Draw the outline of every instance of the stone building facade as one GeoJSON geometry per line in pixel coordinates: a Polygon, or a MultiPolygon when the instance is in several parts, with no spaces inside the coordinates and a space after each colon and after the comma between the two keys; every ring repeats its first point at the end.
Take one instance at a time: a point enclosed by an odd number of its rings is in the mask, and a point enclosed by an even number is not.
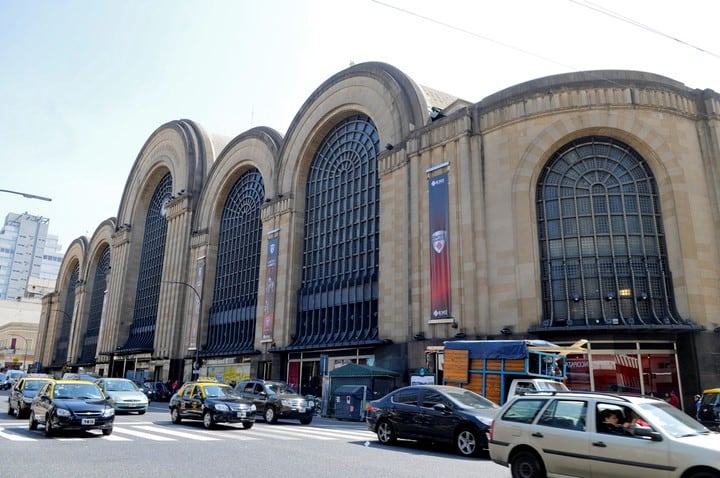
{"type": "Polygon", "coordinates": [[[389,64],[356,64],[326,80],[305,102],[284,135],[265,127],[253,128],[230,140],[214,137],[190,120],[170,121],[151,134],[131,169],[117,215],[101,223],[91,238],[77,238],[67,250],[55,291],[44,298],[37,359],[49,370],[84,367],[110,376],[139,374],[159,380],[191,378],[194,368],[229,382],[249,375],[284,379],[314,394],[329,370],[351,361],[400,371],[405,382],[421,368],[441,380],[442,363],[435,347],[447,340],[540,338],[561,344],[587,339],[587,353],[568,358],[569,381],[577,387],[659,394],[679,390],[686,402],[701,388],[720,383],[720,348],[717,344],[720,266],[720,96],[712,90],[695,90],[666,77],[636,71],[593,71],[558,75],[515,85],[474,104],[421,86],[389,64]]]}

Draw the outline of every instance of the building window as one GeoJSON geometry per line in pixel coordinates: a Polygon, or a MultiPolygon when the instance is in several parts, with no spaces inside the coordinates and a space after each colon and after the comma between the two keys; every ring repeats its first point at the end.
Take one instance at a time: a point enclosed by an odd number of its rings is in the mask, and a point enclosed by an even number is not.
{"type": "Polygon", "coordinates": [[[75,307],[75,293],[79,278],[79,264],[76,264],[70,276],[66,292],[64,306],[58,310],[61,316],[59,319],[60,323],[58,339],[56,343],[54,355],[51,366],[57,366],[65,364],[68,359],[68,351],[70,335],[70,331],[73,318],[73,311],[75,307]]]}
{"type": "Polygon", "coordinates": [[[368,116],[358,115],[343,120],[327,134],[314,156],[307,179],[301,288],[298,293],[298,311],[295,336],[291,346],[298,348],[317,346],[356,345],[377,340],[377,318],[379,235],[379,179],[377,169],[377,155],[379,151],[379,137],[375,126],[368,116]]]}
{"type": "Polygon", "coordinates": [[[86,364],[94,364],[97,350],[97,344],[107,283],[107,274],[110,267],[110,248],[106,244],[97,264],[93,284],[87,328],[85,332],[79,363],[86,364]]]}
{"type": "Polygon", "coordinates": [[[209,316],[207,342],[202,355],[230,355],[254,352],[255,323],[262,230],[260,211],[265,195],[262,177],[258,169],[251,169],[240,176],[227,197],[223,211],[218,242],[217,261],[213,300],[209,316]]]}
{"type": "Polygon", "coordinates": [[[656,183],[649,167],[640,155],[622,142],[606,137],[586,137],[566,145],[551,157],[539,178],[537,192],[538,229],[541,269],[543,313],[542,327],[603,327],[632,326],[650,327],[685,326],[675,307],[656,183]]]}
{"type": "Polygon", "coordinates": [[[167,230],[166,206],[171,198],[172,184],[172,176],[168,173],[162,178],[157,186],[149,204],[145,224],[133,318],[128,340],[120,351],[131,352],[151,352],[153,348],[161,277],[163,267],[167,230]]]}

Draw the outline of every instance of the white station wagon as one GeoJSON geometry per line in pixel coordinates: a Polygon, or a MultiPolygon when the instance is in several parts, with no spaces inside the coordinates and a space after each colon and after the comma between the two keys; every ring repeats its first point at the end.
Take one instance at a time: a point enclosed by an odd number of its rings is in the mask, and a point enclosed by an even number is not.
{"type": "Polygon", "coordinates": [[[657,398],[594,392],[539,392],[515,396],[504,405],[494,420],[490,430],[489,451],[491,459],[496,463],[510,467],[513,478],[553,478],[557,477],[610,478],[720,478],[720,434],[709,430],[684,412],[657,398]]]}

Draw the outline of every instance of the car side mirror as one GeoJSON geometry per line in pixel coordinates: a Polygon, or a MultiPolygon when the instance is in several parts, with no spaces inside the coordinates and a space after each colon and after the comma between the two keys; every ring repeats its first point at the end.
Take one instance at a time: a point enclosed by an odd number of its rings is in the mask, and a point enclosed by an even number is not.
{"type": "Polygon", "coordinates": [[[267,393],[264,391],[260,391],[258,395],[262,397],[267,397],[267,393]]]}
{"type": "Polygon", "coordinates": [[[653,430],[649,428],[642,427],[638,427],[634,429],[634,435],[640,437],[649,438],[653,441],[662,441],[662,436],[660,433],[653,430]]]}
{"type": "Polygon", "coordinates": [[[438,403],[434,405],[433,406],[432,408],[437,411],[443,412],[447,410],[447,407],[442,403],[438,403]]]}

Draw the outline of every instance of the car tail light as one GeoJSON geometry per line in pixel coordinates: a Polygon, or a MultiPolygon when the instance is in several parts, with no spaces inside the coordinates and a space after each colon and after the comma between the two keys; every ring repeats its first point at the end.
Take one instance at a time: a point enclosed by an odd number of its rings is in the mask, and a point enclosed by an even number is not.
{"type": "Polygon", "coordinates": [[[377,410],[377,407],[374,406],[370,403],[369,402],[366,406],[366,411],[367,413],[371,413],[377,410]]]}

